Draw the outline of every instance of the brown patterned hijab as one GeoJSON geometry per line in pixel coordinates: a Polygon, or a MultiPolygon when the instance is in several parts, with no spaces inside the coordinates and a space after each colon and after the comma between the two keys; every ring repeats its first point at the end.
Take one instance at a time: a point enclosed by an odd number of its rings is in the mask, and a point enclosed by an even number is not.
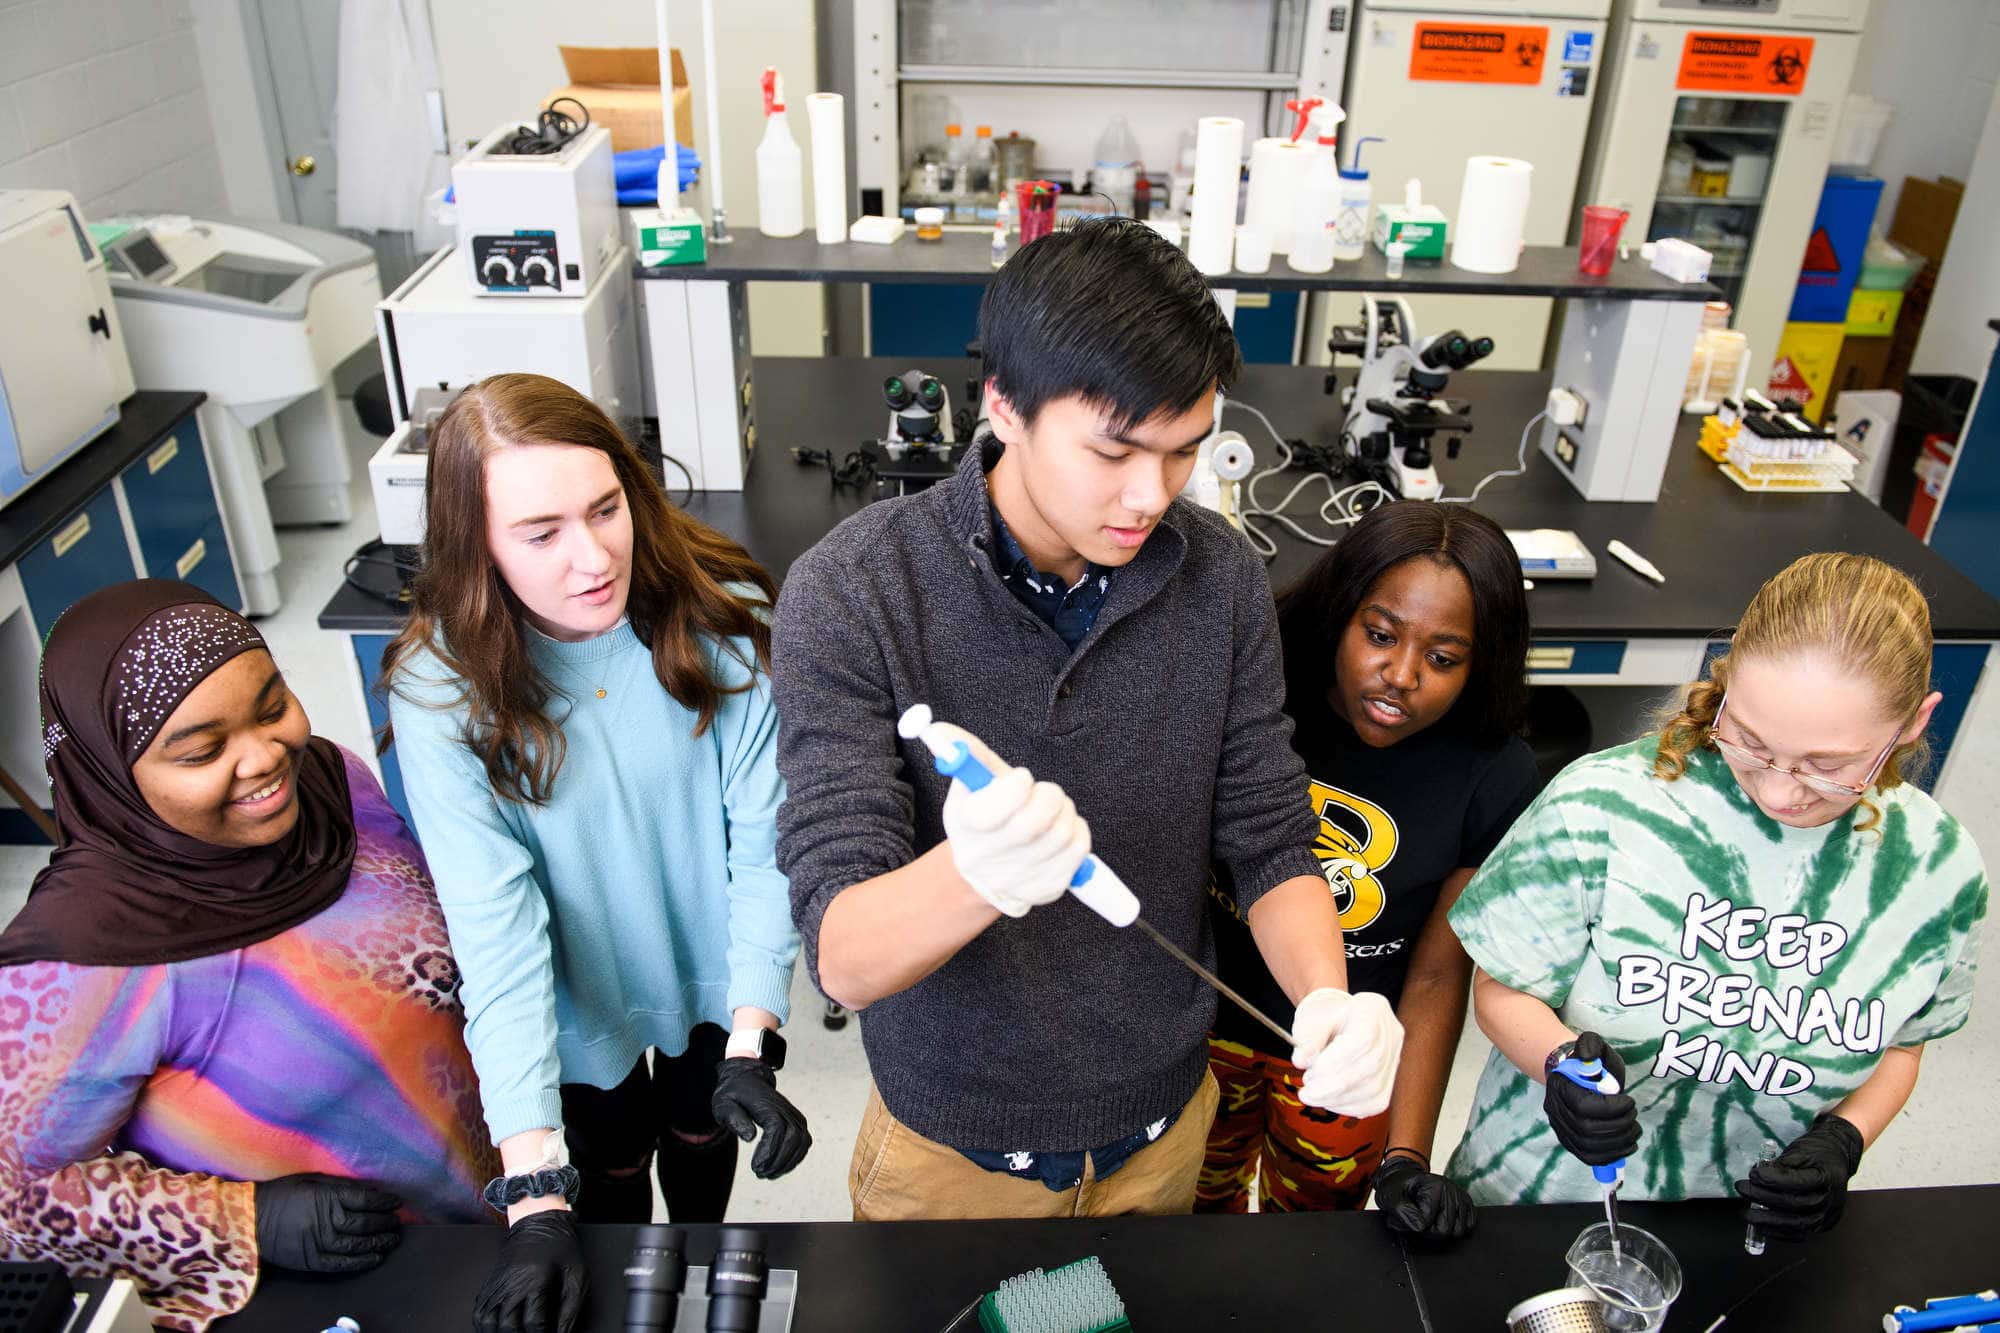
{"type": "Polygon", "coordinates": [[[132,766],[177,707],[210,674],[243,652],[266,647],[251,623],[195,586],[164,580],[139,580],[104,589],[76,603],[60,617],[45,644],[40,685],[46,759],[60,840],[49,864],[35,879],[26,906],[0,936],[0,965],[49,960],[88,965],[141,966],[209,956],[268,939],[319,913],[344,893],[357,844],[344,761],[332,743],[313,737],[294,767],[299,817],[291,832],[274,844],[250,848],[217,847],[177,832],[154,813],[132,777],[132,766]]]}

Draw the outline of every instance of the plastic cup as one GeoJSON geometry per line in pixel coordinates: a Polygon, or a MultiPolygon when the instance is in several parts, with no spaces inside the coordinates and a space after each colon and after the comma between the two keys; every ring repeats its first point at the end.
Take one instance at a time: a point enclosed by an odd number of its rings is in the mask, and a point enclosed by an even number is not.
{"type": "Polygon", "coordinates": [[[1609,206],[1591,205],[1583,207],[1579,271],[1587,275],[1607,276],[1616,253],[1620,232],[1629,215],[1627,211],[1609,206]]]}
{"type": "Polygon", "coordinates": [[[1052,232],[1056,216],[1057,186],[1052,182],[1041,180],[1020,181],[1016,186],[1017,210],[1020,242],[1023,246],[1052,232]]]}
{"type": "Polygon", "coordinates": [[[1237,226],[1235,235],[1234,266],[1237,271],[1247,274],[1262,274],[1269,271],[1272,255],[1272,237],[1269,229],[1261,224],[1244,223],[1237,226]]]}
{"type": "Polygon", "coordinates": [[[1610,1225],[1601,1221],[1582,1231],[1567,1253],[1567,1285],[1589,1289],[1604,1305],[1605,1327],[1612,1333],[1649,1333],[1662,1327],[1672,1304],[1682,1289],[1682,1271],[1671,1251],[1654,1235],[1628,1224],[1617,1227],[1617,1247],[1614,1252],[1610,1225]]]}

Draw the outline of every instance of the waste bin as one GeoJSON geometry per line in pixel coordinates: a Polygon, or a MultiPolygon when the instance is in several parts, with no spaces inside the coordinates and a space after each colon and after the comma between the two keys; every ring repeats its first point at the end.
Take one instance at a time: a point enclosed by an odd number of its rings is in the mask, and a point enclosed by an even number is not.
{"type": "Polygon", "coordinates": [[[1977,390],[1976,381],[1957,375],[1910,375],[1905,381],[1901,408],[1887,466],[1881,503],[1884,511],[1907,524],[1918,484],[1916,469],[1927,437],[1939,434],[1955,440],[1962,429],[1977,390]]]}

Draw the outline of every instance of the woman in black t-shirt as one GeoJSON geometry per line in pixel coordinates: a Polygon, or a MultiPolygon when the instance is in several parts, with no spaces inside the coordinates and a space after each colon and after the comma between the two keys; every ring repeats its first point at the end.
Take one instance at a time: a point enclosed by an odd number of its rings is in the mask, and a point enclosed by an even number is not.
{"type": "MultiPolygon", "coordinates": [[[[1320,831],[1314,847],[1340,911],[1350,991],[1377,991],[1395,1005],[1406,1036],[1391,1107],[1382,1115],[1356,1121],[1301,1105],[1289,1050],[1230,1005],[1220,1007],[1210,1053],[1223,1098],[1210,1134],[1197,1201],[1198,1211],[1245,1212],[1254,1175],[1263,1212],[1362,1207],[1372,1185],[1389,1226],[1406,1231],[1456,1237],[1472,1225],[1472,1205],[1461,1189],[1431,1170],[1428,1158],[1444,1088],[1464,1020],[1471,965],[1445,918],[1451,903],[1538,788],[1533,754],[1519,735],[1525,711],[1528,620],[1517,554],[1494,522],[1462,506],[1406,500],[1375,509],[1278,599],[1293,746],[1304,759],[1320,831]]],[[[1261,1005],[1282,1012],[1286,998],[1266,968],[1225,879],[1211,886],[1220,975],[1261,1005]]]]}

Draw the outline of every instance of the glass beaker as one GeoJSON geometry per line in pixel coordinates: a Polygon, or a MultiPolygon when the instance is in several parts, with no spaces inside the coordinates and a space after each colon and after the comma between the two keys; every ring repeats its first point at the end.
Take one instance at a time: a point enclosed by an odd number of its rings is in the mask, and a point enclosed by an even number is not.
{"type": "Polygon", "coordinates": [[[1606,1328],[1613,1333],[1650,1333],[1663,1327],[1668,1310],[1682,1289],[1682,1271],[1671,1251],[1654,1235],[1628,1224],[1617,1227],[1615,1251],[1609,1224],[1601,1222],[1587,1227],[1567,1251],[1568,1285],[1586,1287],[1604,1303],[1606,1328]]]}
{"type": "Polygon", "coordinates": [[[1579,271],[1588,275],[1607,276],[1617,249],[1619,233],[1630,214],[1626,210],[1602,205],[1584,206],[1580,243],[1579,271]]]}

